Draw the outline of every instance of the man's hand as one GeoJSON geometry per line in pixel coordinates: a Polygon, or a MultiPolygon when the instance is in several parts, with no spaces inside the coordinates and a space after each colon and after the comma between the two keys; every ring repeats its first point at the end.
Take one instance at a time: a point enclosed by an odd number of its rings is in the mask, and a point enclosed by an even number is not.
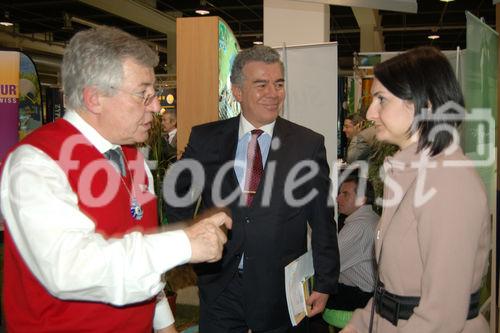
{"type": "Polygon", "coordinates": [[[329,295],[330,294],[326,294],[315,291],[314,290],[306,301],[306,304],[312,306],[312,308],[308,316],[311,317],[322,312],[323,312],[324,308],[325,308],[329,295]]]}
{"type": "Polygon", "coordinates": [[[227,240],[226,235],[222,228],[232,229],[232,220],[225,212],[220,212],[209,216],[205,217],[184,230],[190,240],[192,252],[190,263],[211,262],[215,262],[221,259],[223,247],[227,240]]]}
{"type": "Polygon", "coordinates": [[[340,331],[340,333],[358,333],[357,329],[353,326],[349,324],[345,327],[345,328],[340,331]]]}
{"type": "Polygon", "coordinates": [[[178,333],[178,332],[175,327],[173,323],[172,325],[171,325],[159,330],[156,330],[155,333],[178,333]]]}

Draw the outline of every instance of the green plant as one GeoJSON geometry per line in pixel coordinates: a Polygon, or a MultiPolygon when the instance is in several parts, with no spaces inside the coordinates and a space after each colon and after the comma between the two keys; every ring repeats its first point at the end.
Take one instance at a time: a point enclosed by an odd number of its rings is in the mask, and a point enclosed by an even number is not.
{"type": "MultiPolygon", "coordinates": [[[[157,198],[158,220],[159,225],[163,225],[168,223],[166,216],[164,212],[165,208],[163,197],[163,181],[165,173],[174,161],[176,156],[166,156],[166,148],[167,142],[164,137],[164,133],[162,123],[162,114],[154,114],[149,133],[149,137],[144,146],[149,148],[147,159],[151,162],[150,166],[154,182],[154,188],[157,198]]],[[[175,294],[175,290],[165,274],[164,280],[165,284],[164,291],[167,296],[171,296],[175,294]]]]}
{"type": "Polygon", "coordinates": [[[154,187],[157,198],[158,214],[159,224],[167,224],[168,222],[164,213],[165,206],[164,204],[162,187],[164,176],[166,171],[175,160],[176,156],[166,156],[165,152],[167,143],[164,138],[164,134],[162,124],[161,114],[154,114],[148,140],[146,144],[149,148],[149,160],[154,161],[152,169],[152,172],[154,180],[154,187]]]}
{"type": "MultiPolygon", "coordinates": [[[[398,150],[398,146],[377,141],[374,145],[374,154],[371,156],[369,168],[368,177],[374,189],[375,194],[375,198],[383,198],[383,182],[380,176],[380,169],[383,168],[383,164],[387,156],[392,156],[398,150]]],[[[373,209],[379,214],[381,215],[382,207],[374,204],[373,209]]]]}

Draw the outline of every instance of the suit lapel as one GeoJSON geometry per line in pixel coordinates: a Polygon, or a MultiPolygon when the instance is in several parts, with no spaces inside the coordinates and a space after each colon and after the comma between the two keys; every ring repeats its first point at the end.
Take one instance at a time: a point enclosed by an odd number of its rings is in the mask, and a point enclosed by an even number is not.
{"type": "MultiPolygon", "coordinates": [[[[221,166],[230,161],[234,161],[237,145],[238,140],[239,120],[240,115],[229,120],[226,126],[220,128],[219,134],[219,138],[218,142],[220,149],[220,154],[221,166]]],[[[227,173],[229,182],[231,189],[239,186],[235,172],[234,167],[229,171],[227,173]]]]}
{"type": "Polygon", "coordinates": [[[392,192],[388,193],[388,188],[384,186],[384,201],[388,200],[391,201],[397,196],[398,203],[389,204],[388,206],[384,207],[378,228],[379,232],[378,239],[376,243],[376,253],[377,259],[379,262],[383,240],[386,233],[390,226],[394,216],[398,211],[401,205],[407,197],[410,191],[414,188],[414,184],[416,180],[417,174],[413,169],[409,169],[409,164],[404,166],[405,170],[397,172],[394,171],[391,165],[386,165],[386,177],[390,177],[390,183],[397,184],[397,188],[402,192],[396,193],[392,192]]]}
{"type": "Polygon", "coordinates": [[[287,151],[283,148],[284,144],[291,132],[290,132],[288,124],[284,122],[282,118],[278,117],[274,128],[272,141],[279,140],[279,148],[274,150],[270,146],[270,149],[266,163],[267,167],[267,162],[271,160],[275,161],[276,160],[280,160],[287,151]]]}

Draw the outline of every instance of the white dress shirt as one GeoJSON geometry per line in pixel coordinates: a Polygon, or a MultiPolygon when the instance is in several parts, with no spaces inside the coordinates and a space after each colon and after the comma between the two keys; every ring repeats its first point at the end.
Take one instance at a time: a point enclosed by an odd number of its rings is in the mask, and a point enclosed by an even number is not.
{"type": "Polygon", "coordinates": [[[177,128],[172,129],[169,133],[168,131],[168,143],[171,144],[172,144],[173,139],[174,137],[177,133],[177,128]]]}
{"type": "MultiPolygon", "coordinates": [[[[235,164],[234,168],[241,190],[244,190],[245,180],[245,174],[247,162],[247,151],[251,136],[251,130],[257,129],[241,114],[240,118],[237,150],[235,156],[235,164]]],[[[265,166],[273,134],[274,128],[276,122],[274,120],[271,124],[267,124],[260,128],[263,132],[258,139],[259,146],[261,151],[263,167],[265,166]]]]}
{"type": "MultiPolygon", "coordinates": [[[[63,171],[56,162],[40,150],[30,145],[22,145],[11,154],[5,163],[0,186],[0,207],[11,235],[21,256],[33,274],[48,291],[57,298],[108,303],[118,306],[144,301],[159,294],[164,286],[161,277],[162,273],[178,265],[187,263],[191,256],[190,241],[184,231],[176,231],[145,235],[137,231],[131,232],[118,239],[106,239],[95,231],[95,223],[79,210],[78,197],[73,191],[63,171]]],[[[65,114],[64,118],[73,125],[102,153],[115,146],[104,138],[75,112],[70,111],[65,114]]],[[[153,325],[155,329],[163,328],[173,323],[174,319],[164,296],[157,304],[153,325]]],[[[151,171],[146,167],[151,193],[153,191],[151,171]]]]}
{"type": "MultiPolygon", "coordinates": [[[[237,148],[235,158],[234,170],[241,189],[243,192],[245,184],[247,161],[247,152],[249,143],[251,139],[251,130],[257,129],[241,114],[240,118],[238,140],[237,148]]],[[[263,168],[265,166],[270,147],[276,121],[271,122],[273,123],[267,124],[260,128],[263,132],[256,141],[258,141],[262,157],[263,168]]],[[[241,271],[243,268],[244,254],[243,252],[238,267],[241,271]]]]}

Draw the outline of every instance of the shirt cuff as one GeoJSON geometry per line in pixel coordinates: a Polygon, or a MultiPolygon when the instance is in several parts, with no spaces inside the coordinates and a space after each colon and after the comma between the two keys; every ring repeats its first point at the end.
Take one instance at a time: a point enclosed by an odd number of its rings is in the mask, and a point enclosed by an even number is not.
{"type": "Polygon", "coordinates": [[[169,306],[167,298],[164,295],[156,304],[153,325],[154,330],[159,330],[171,325],[175,322],[174,317],[169,306]]]}
{"type": "Polygon", "coordinates": [[[155,267],[158,267],[160,272],[164,272],[169,270],[176,266],[188,263],[191,258],[192,252],[190,242],[186,234],[183,230],[178,230],[176,231],[163,232],[161,233],[147,235],[148,241],[152,243],[155,254],[155,267]]]}

